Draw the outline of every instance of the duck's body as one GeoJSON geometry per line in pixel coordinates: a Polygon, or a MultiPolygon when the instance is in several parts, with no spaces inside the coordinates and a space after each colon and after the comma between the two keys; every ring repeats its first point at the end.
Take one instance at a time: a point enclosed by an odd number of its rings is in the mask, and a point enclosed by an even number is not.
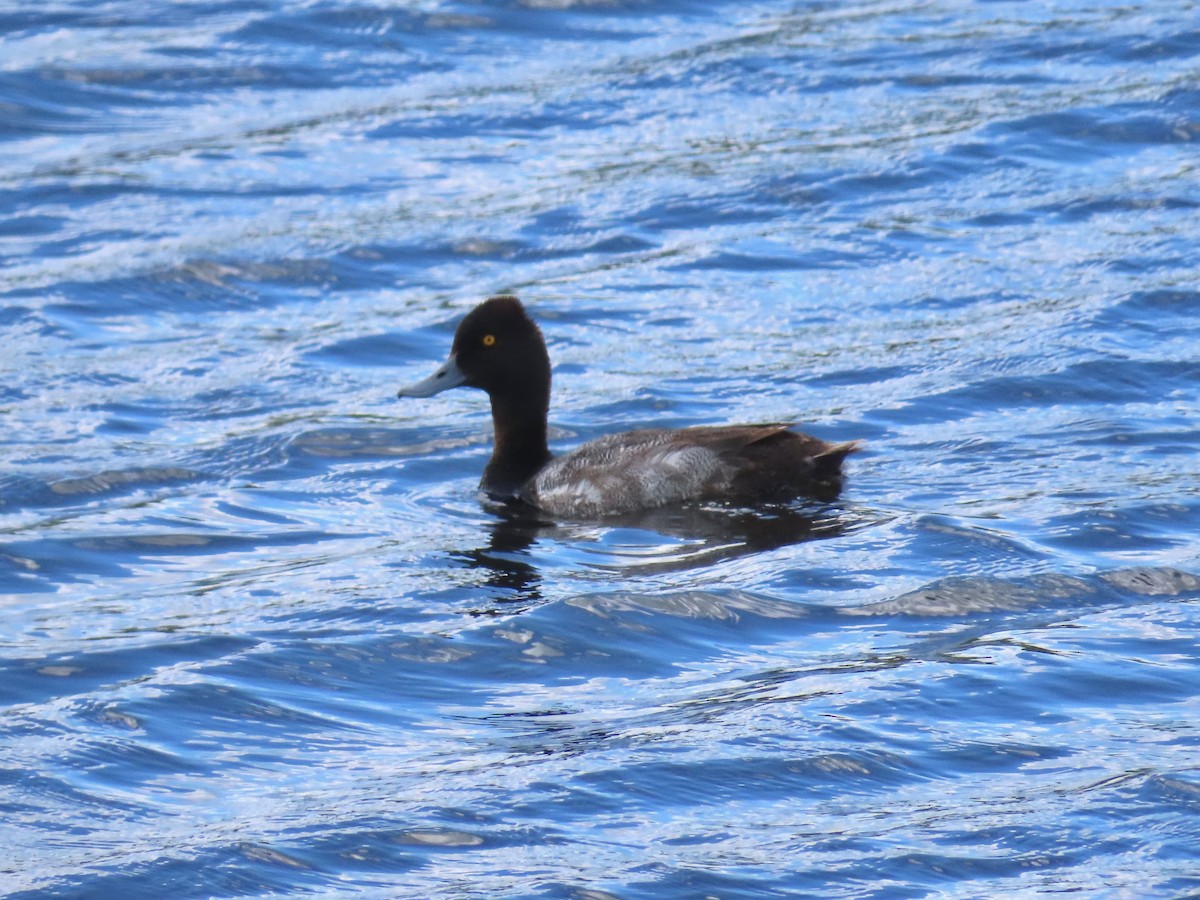
{"type": "Polygon", "coordinates": [[[683,503],[726,502],[748,505],[786,501],[805,496],[828,501],[841,491],[841,461],[858,447],[856,442],[833,444],[789,430],[785,424],[724,426],[630,431],[593,440],[560,457],[551,457],[546,439],[551,369],[542,336],[516,297],[501,296],[487,300],[460,322],[448,361],[429,378],[401,390],[399,397],[426,397],[456,386],[474,386],[489,392],[496,438],[493,452],[480,486],[491,495],[523,501],[557,518],[592,519],[683,503]]]}
{"type": "Polygon", "coordinates": [[[520,498],[558,517],[581,518],[623,514],[673,504],[692,502],[783,502],[805,495],[830,500],[839,492],[841,459],[855,448],[852,444],[832,445],[788,430],[786,425],[761,425],[639,430],[607,436],[590,442],[546,464],[519,492],[520,498]]]}

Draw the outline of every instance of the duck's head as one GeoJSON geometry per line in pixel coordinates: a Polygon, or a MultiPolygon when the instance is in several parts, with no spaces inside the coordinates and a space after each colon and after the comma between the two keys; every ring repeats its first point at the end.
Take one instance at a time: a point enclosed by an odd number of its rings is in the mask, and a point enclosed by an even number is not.
{"type": "Polygon", "coordinates": [[[541,332],[515,296],[503,295],[489,298],[469,313],[458,325],[448,360],[428,378],[400,389],[398,397],[429,397],[452,388],[462,386],[479,388],[487,392],[492,399],[521,399],[544,412],[548,403],[550,383],[550,363],[541,332]]]}

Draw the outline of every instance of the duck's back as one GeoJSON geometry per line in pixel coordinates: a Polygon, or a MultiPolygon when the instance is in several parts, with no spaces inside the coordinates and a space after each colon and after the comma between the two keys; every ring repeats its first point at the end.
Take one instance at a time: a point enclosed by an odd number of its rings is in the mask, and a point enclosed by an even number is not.
{"type": "Polygon", "coordinates": [[[841,488],[840,461],[857,447],[855,443],[832,445],[815,438],[789,431],[786,425],[760,425],[638,430],[607,436],[585,444],[563,456],[552,460],[527,484],[522,494],[524,500],[553,515],[579,518],[619,515],[678,503],[723,501],[750,504],[785,501],[801,496],[832,499],[841,488]]]}

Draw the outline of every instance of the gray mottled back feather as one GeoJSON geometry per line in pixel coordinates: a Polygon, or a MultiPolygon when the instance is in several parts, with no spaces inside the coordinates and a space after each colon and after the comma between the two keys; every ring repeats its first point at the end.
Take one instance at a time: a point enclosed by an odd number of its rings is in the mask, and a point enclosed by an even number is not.
{"type": "Polygon", "coordinates": [[[787,431],[786,425],[768,425],[632,431],[603,437],[586,444],[544,466],[522,492],[523,499],[553,515],[578,518],[615,515],[678,503],[735,499],[750,477],[765,481],[767,490],[778,489],[782,495],[795,496],[789,485],[797,478],[812,479],[822,456],[833,452],[839,459],[854,448],[831,445],[787,431]]]}

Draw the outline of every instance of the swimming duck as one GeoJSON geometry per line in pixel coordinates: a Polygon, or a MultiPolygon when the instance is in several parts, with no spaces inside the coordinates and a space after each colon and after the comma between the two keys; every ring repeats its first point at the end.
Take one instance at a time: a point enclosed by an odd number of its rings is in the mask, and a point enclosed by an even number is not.
{"type": "Polygon", "coordinates": [[[622,515],[673,504],[719,502],[753,506],[805,497],[831,500],[840,492],[842,459],[859,447],[857,442],[833,444],[789,430],[788,424],[744,425],[635,430],[594,439],[564,455],[553,458],[546,441],[551,379],[550,361],[541,331],[514,295],[490,297],[463,318],[456,331],[448,360],[429,377],[399,390],[399,398],[425,398],[459,386],[483,389],[490,397],[494,429],[494,449],[479,486],[491,496],[523,502],[558,518],[585,519],[622,515]]]}

